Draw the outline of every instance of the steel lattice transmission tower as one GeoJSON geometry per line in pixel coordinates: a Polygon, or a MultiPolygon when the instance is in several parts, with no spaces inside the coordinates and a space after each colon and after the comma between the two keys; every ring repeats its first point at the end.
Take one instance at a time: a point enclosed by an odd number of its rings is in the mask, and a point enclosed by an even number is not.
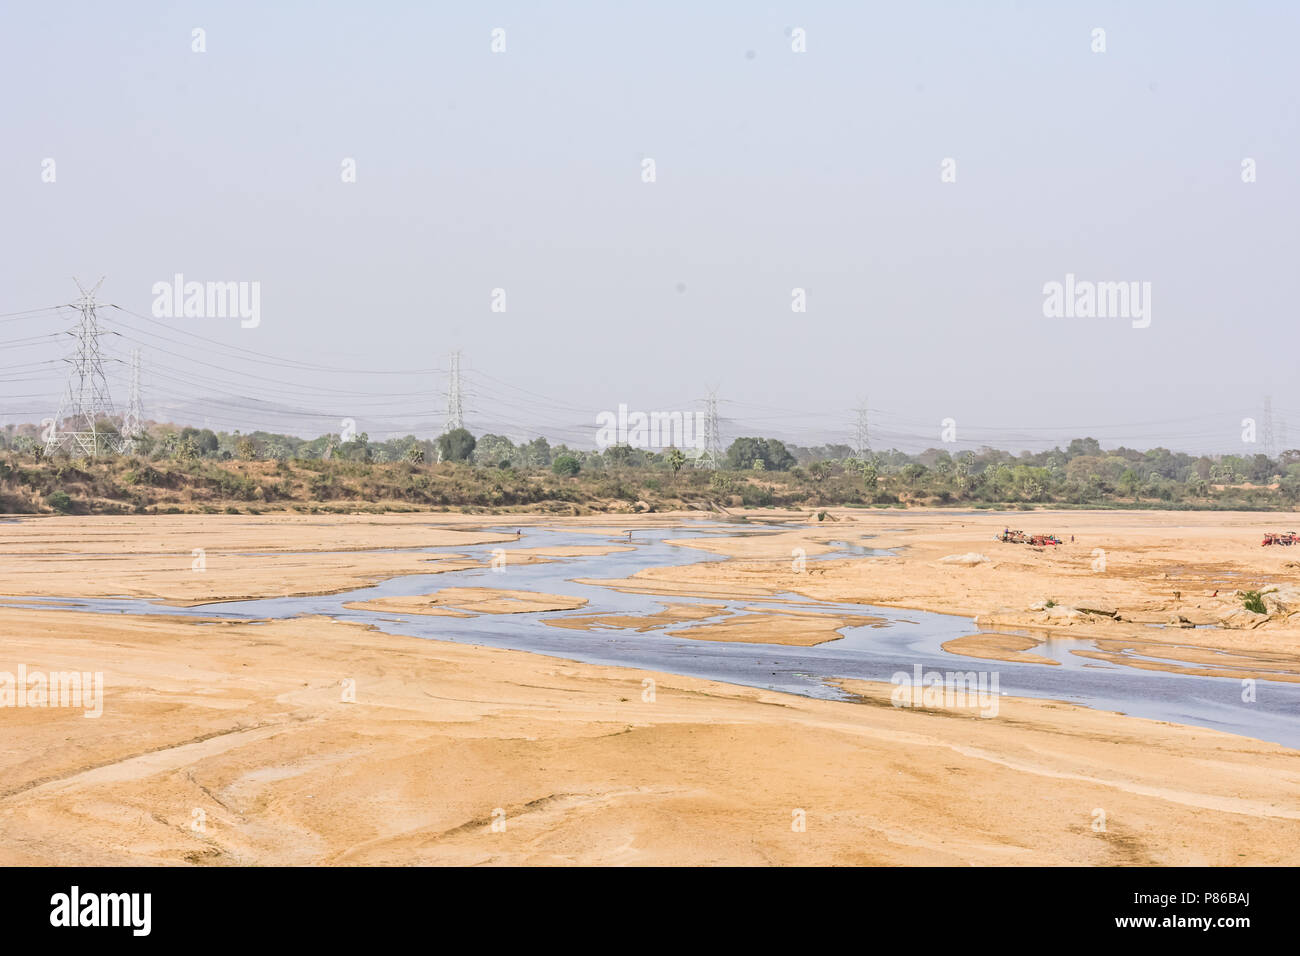
{"type": "Polygon", "coordinates": [[[142,436],[143,432],[140,392],[140,348],[133,348],[131,356],[131,371],[128,407],[123,419],[122,432],[123,443],[122,447],[123,453],[131,453],[135,447],[135,440],[142,436]]]}
{"type": "Polygon", "coordinates": [[[705,400],[706,408],[704,424],[703,448],[696,460],[696,467],[710,469],[717,469],[722,459],[721,438],[717,408],[717,400],[716,389],[709,391],[708,396],[705,400]]]}
{"type": "Polygon", "coordinates": [[[1272,400],[1271,395],[1266,395],[1264,401],[1262,436],[1265,456],[1271,460],[1274,456],[1273,420],[1272,415],[1272,400]]]}
{"type": "Polygon", "coordinates": [[[868,410],[864,397],[856,410],[857,416],[855,448],[855,458],[865,461],[871,454],[869,435],[868,410]]]}
{"type": "Polygon", "coordinates": [[[46,455],[62,450],[72,454],[95,456],[103,452],[119,450],[116,433],[102,430],[105,419],[112,420],[116,417],[109,393],[103,367],[104,360],[99,341],[100,336],[109,334],[98,326],[95,295],[104,280],[102,276],[89,292],[77,282],[81,297],[75,306],[82,315],[77,326],[68,332],[76,338],[75,352],[68,360],[70,368],[66,389],[58,411],[50,425],[45,447],[46,455]]]}
{"type": "Polygon", "coordinates": [[[450,364],[448,390],[448,402],[445,432],[449,432],[464,427],[462,387],[460,371],[460,361],[461,355],[459,351],[453,351],[450,356],[450,364]]]}

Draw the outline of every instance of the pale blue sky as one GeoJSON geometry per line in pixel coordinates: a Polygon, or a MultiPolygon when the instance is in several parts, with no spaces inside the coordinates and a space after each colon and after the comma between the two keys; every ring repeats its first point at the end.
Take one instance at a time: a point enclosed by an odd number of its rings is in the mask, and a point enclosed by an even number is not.
{"type": "MultiPolygon", "coordinates": [[[[145,350],[148,417],[183,403],[214,426],[335,431],[344,415],[372,434],[441,430],[443,375],[347,375],[270,365],[188,338],[189,332],[264,356],[375,370],[445,368],[449,348],[465,350],[471,427],[590,444],[601,409],[678,410],[716,385],[733,434],[773,433],[805,444],[849,440],[857,397],[868,395],[878,445],[936,446],[942,417],[956,418],[961,445],[1035,446],[1089,432],[1109,443],[1240,452],[1240,423],[1271,391],[1277,417],[1294,408],[1291,444],[1300,444],[1300,403],[1294,366],[1300,95],[1294,46],[1300,11],[1294,3],[661,3],[657,4],[251,3],[8,4],[0,33],[4,147],[0,152],[0,314],[70,301],[73,276],[108,276],[101,299],[147,315],[152,283],[172,278],[261,282],[262,325],[242,330],[237,320],[175,320],[170,331],[127,316],[145,350]],[[1070,272],[1084,279],[1152,282],[1152,324],[1042,317],[1042,285],[1070,272]],[[249,406],[246,395],[319,416],[292,418],[249,406]],[[790,312],[790,288],[807,288],[808,313],[790,312]],[[508,312],[489,312],[492,288],[507,289],[508,312]],[[1241,183],[1242,157],[1257,160],[1258,183],[1241,183]],[[357,159],[358,182],[339,181],[343,157],[357,159]],[[807,30],[807,53],[790,51],[791,27],[807,30]],[[957,159],[957,183],[939,182],[944,157],[957,159]],[[506,53],[489,52],[492,28],[506,28],[506,53]],[[191,52],[191,28],[205,28],[207,53],[191,52]],[[658,182],[641,182],[641,158],[656,160],[658,182]],[[1106,29],[1106,53],[1090,52],[1092,28],[1106,29]],[[57,183],[40,182],[45,157],[57,160],[57,183]]],[[[64,343],[0,346],[0,414],[11,422],[53,413],[64,372],[11,366],[60,356],[64,343]]],[[[0,324],[1,342],[68,324],[46,318],[0,324]]],[[[112,367],[114,400],[125,403],[122,366],[112,367]]],[[[131,342],[116,338],[105,347],[123,357],[131,342]]]]}

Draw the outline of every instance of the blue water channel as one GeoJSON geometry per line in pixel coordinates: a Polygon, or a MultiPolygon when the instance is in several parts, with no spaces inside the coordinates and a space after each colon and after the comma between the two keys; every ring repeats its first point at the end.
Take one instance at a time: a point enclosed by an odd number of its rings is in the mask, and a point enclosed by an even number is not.
{"type": "MultiPolygon", "coordinates": [[[[899,671],[996,672],[1002,695],[1049,698],[1141,717],[1216,729],[1300,748],[1300,684],[1257,680],[1254,702],[1243,702],[1243,681],[1146,670],[1079,657],[1070,651],[1093,648],[1092,641],[1055,637],[1030,651],[1059,661],[1059,666],[981,660],[947,653],[940,644],[977,631],[969,618],[920,611],[816,601],[791,593],[758,598],[661,596],[627,593],[603,586],[576,583],[575,579],[622,579],[648,567],[676,566],[723,559],[698,549],[668,542],[711,535],[762,534],[772,530],[711,525],[636,530],[631,537],[528,527],[508,542],[408,550],[436,555],[463,555],[490,564],[496,548],[505,551],[505,568],[479,567],[466,570],[396,576],[373,586],[326,595],[269,598],[174,608],[139,599],[43,598],[74,610],[255,620],[317,615],[368,624],[387,633],[521,650],[589,663],[655,670],[828,699],[847,696],[828,681],[838,678],[887,681],[899,671]],[[842,639],[808,647],[699,640],[667,634],[718,621],[747,609],[796,610],[871,616],[871,624],[841,628],[842,639]],[[579,610],[478,615],[464,618],[350,609],[343,605],[383,597],[427,594],[451,586],[534,591],[588,599],[579,610]],[[722,605],[725,610],[696,622],[677,622],[645,632],[602,626],[593,630],[549,626],[544,619],[607,613],[636,616],[658,613],[664,603],[722,605]],[[608,543],[634,549],[527,564],[509,562],[512,548],[551,548],[608,543]]],[[[845,541],[842,550],[807,561],[810,571],[823,559],[872,561],[881,552],[845,541]]],[[[30,605],[33,598],[0,599],[30,605]]]]}

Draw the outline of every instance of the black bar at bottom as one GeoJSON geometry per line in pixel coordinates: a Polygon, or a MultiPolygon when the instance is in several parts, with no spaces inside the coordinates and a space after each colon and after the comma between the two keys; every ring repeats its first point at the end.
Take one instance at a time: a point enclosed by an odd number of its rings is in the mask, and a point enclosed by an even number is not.
{"type": "Polygon", "coordinates": [[[1061,940],[1104,938],[1183,939],[1192,934],[1227,943],[1261,929],[1279,931],[1290,926],[1295,869],[778,869],[595,869],[272,868],[17,868],[0,870],[0,910],[6,941],[111,938],[128,943],[317,942],[334,946],[352,940],[374,943],[378,937],[461,926],[488,943],[516,935],[538,941],[684,940],[706,928],[735,940],[764,937],[775,929],[834,932],[866,942],[881,933],[915,935],[1000,932],[1002,939],[1045,930],[1061,940]]]}

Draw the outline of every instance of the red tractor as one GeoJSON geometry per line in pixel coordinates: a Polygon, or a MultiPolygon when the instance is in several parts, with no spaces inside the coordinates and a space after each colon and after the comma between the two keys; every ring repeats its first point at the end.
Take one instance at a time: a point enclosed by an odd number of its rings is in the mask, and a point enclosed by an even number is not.
{"type": "Polygon", "coordinates": [[[1279,545],[1284,546],[1289,546],[1300,543],[1300,535],[1293,531],[1280,533],[1276,532],[1266,532],[1261,546],[1279,545]]]}

